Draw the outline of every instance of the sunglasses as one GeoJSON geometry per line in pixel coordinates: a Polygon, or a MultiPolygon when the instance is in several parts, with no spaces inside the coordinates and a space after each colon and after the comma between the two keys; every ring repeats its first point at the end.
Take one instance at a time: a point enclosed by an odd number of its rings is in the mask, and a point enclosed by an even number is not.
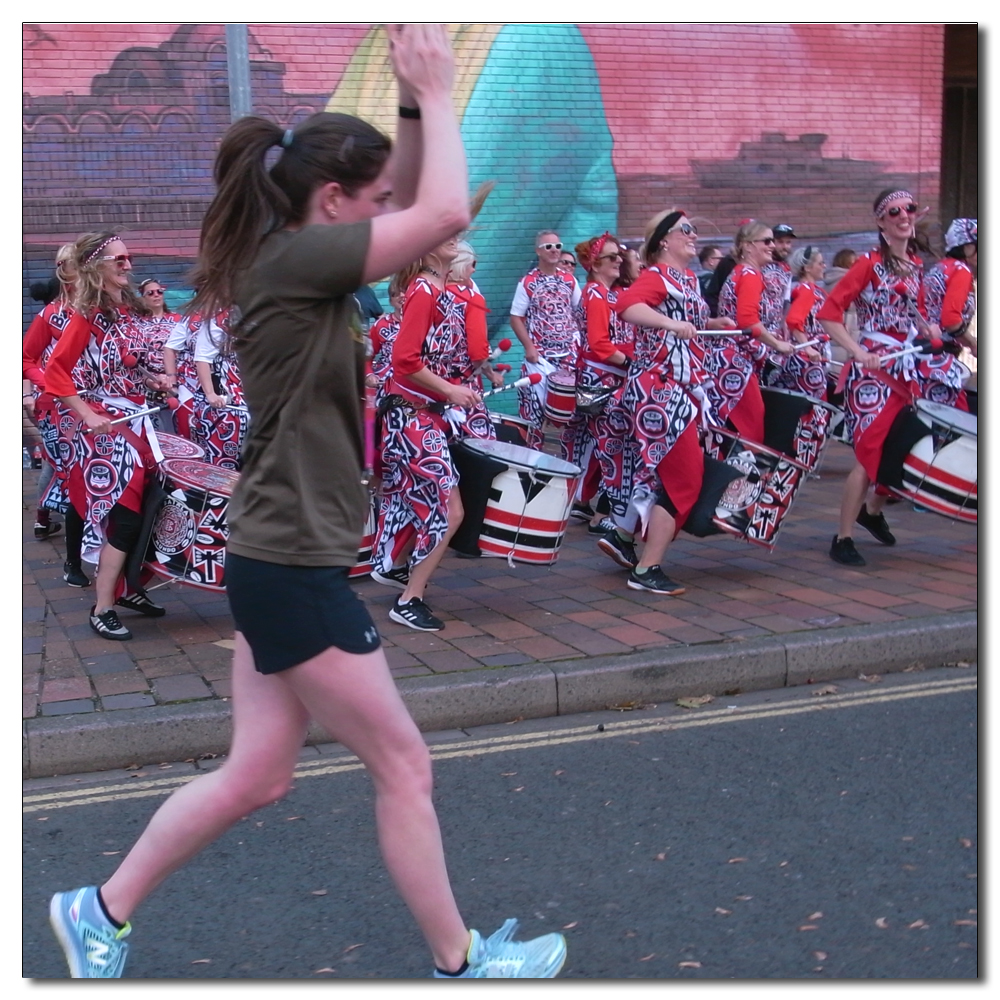
{"type": "Polygon", "coordinates": [[[770,246],[774,245],[775,241],[773,237],[766,238],[752,241],[754,243],[761,243],[766,246],[770,246]]]}
{"type": "Polygon", "coordinates": [[[144,292],[144,295],[149,296],[161,296],[165,293],[163,289],[152,289],[144,292]]]}
{"type": "Polygon", "coordinates": [[[909,215],[915,215],[918,211],[918,207],[915,203],[910,203],[903,207],[895,206],[887,210],[886,214],[894,219],[904,212],[909,215]]]}
{"type": "Polygon", "coordinates": [[[98,258],[101,261],[112,261],[120,265],[127,263],[132,264],[132,256],[128,254],[121,254],[119,255],[105,255],[98,258]]]}
{"type": "Polygon", "coordinates": [[[684,236],[698,235],[698,228],[687,223],[684,223],[671,229],[669,232],[681,232],[684,236]]]}
{"type": "Polygon", "coordinates": [[[603,255],[597,258],[597,260],[603,260],[622,261],[625,259],[621,253],[613,253],[611,254],[603,255]]]}
{"type": "Polygon", "coordinates": [[[562,250],[563,245],[560,241],[555,243],[546,243],[539,245],[538,249],[542,249],[547,251],[556,250],[562,250]]]}

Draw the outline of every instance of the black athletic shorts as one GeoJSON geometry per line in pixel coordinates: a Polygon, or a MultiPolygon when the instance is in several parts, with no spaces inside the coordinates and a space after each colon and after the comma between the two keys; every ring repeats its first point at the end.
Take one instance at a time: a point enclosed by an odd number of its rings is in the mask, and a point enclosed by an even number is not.
{"type": "Polygon", "coordinates": [[[244,635],[252,650],[257,671],[266,674],[276,673],[309,660],[332,646],[352,654],[368,653],[380,647],[379,635],[366,607],[348,584],[349,567],[307,567],[280,565],[240,556],[227,551],[225,571],[226,588],[236,628],[244,635]]]}

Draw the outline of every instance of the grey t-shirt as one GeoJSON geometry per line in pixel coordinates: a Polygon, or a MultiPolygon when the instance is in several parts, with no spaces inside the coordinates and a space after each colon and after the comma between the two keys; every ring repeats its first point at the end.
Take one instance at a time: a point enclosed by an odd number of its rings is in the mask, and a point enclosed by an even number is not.
{"type": "Polygon", "coordinates": [[[346,225],[316,225],[274,233],[265,240],[252,267],[238,280],[235,297],[239,319],[234,329],[236,350],[252,422],[243,450],[241,476],[229,506],[229,550],[241,556],[279,564],[301,566],[354,566],[368,506],[367,489],[362,485],[364,342],[353,293],[360,286],[370,237],[370,221],[346,225]]]}

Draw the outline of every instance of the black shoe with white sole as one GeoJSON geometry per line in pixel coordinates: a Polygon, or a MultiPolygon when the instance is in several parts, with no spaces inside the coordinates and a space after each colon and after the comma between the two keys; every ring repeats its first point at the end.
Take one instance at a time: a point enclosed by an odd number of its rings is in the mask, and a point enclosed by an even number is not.
{"type": "Polygon", "coordinates": [[[630,574],[627,585],[630,589],[643,590],[653,593],[671,596],[678,596],[686,593],[686,588],[669,579],[663,572],[659,565],[648,568],[645,572],[641,573],[634,569],[630,574]]]}
{"type": "Polygon", "coordinates": [[[115,611],[110,609],[100,614],[95,613],[95,606],[91,610],[89,620],[91,628],[98,634],[107,639],[122,641],[133,639],[133,635],[120,621],[115,611]]]}
{"type": "Polygon", "coordinates": [[[616,526],[614,521],[609,516],[604,516],[596,526],[592,524],[588,525],[588,532],[591,534],[598,534],[603,535],[611,531],[615,530],[616,526]]]}
{"type": "Polygon", "coordinates": [[[91,580],[84,573],[80,563],[65,562],[64,569],[63,580],[70,586],[76,588],[85,588],[91,586],[91,580]]]}
{"type": "Polygon", "coordinates": [[[53,536],[61,530],[62,526],[61,522],[51,521],[47,523],[35,522],[34,527],[34,539],[41,541],[53,536]]]}
{"type": "Polygon", "coordinates": [[[606,533],[597,543],[600,550],[610,557],[621,567],[627,569],[632,569],[637,565],[638,559],[633,542],[623,539],[615,529],[606,533]]]}
{"type": "Polygon", "coordinates": [[[162,607],[157,605],[153,602],[143,593],[135,593],[127,596],[124,595],[116,601],[116,605],[132,610],[149,617],[160,617],[166,614],[166,610],[162,607]]]}
{"type": "Polygon", "coordinates": [[[571,519],[578,520],[589,521],[595,516],[595,511],[589,504],[573,503],[569,515],[571,519]]]}
{"type": "Polygon", "coordinates": [[[409,582],[409,569],[406,565],[400,567],[394,567],[386,572],[373,569],[370,574],[372,580],[381,584],[396,588],[404,592],[409,582]]]}
{"type": "Polygon", "coordinates": [[[389,617],[394,621],[420,631],[439,631],[445,628],[444,622],[434,616],[426,604],[419,598],[413,597],[407,604],[402,604],[397,600],[389,612],[389,617]]]}

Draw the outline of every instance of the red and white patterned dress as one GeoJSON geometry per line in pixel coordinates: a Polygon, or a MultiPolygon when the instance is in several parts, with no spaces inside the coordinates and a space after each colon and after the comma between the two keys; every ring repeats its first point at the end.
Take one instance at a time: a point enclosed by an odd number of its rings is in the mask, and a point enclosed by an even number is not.
{"type": "MultiPolygon", "coordinates": [[[[703,418],[711,421],[708,378],[693,342],[661,329],[639,326],[635,328],[634,357],[622,395],[622,404],[629,415],[640,459],[631,496],[645,523],[654,500],[665,494],[678,531],[683,527],[700,493],[704,472],[704,454],[698,433],[703,418]]],[[[619,314],[635,303],[644,303],[670,319],[692,323],[696,328],[704,329],[710,315],[694,273],[660,264],[644,269],[635,283],[620,293],[614,307],[619,314]]]]}
{"type": "Polygon", "coordinates": [[[470,355],[466,329],[468,298],[453,285],[440,291],[420,276],[411,283],[404,298],[401,323],[392,351],[392,381],[381,408],[381,460],[382,490],[377,533],[373,551],[373,566],[389,571],[410,539],[416,538],[409,566],[414,567],[442,543],[447,530],[449,498],[458,481],[448,445],[455,436],[495,437],[494,427],[481,403],[470,413],[448,406],[444,396],[419,385],[407,376],[424,368],[452,384],[477,385],[476,361],[470,355]]]}
{"type": "Polygon", "coordinates": [[[380,382],[375,391],[376,406],[387,392],[392,373],[392,349],[399,331],[401,316],[395,312],[377,318],[370,328],[369,333],[372,350],[370,365],[371,372],[380,382]]]}
{"type": "MultiPolygon", "coordinates": [[[[547,275],[537,268],[533,268],[518,284],[510,310],[510,315],[523,317],[531,341],[543,359],[557,369],[575,370],[581,343],[581,336],[576,309],[581,300],[581,293],[575,278],[566,271],[558,270],[553,275],[547,275]]],[[[542,403],[544,382],[537,387],[526,387],[518,390],[520,416],[531,425],[527,433],[527,445],[539,450],[543,442],[542,425],[544,419],[542,403]]],[[[526,362],[522,367],[522,376],[530,374],[533,370],[526,362]]]]}
{"type": "Polygon", "coordinates": [[[968,326],[976,313],[976,301],[973,274],[967,264],[954,258],[945,257],[929,269],[924,276],[925,302],[929,321],[938,325],[946,339],[952,339],[968,326]],[[955,331],[948,334],[947,330],[955,331]]]}
{"type": "Polygon", "coordinates": [[[810,340],[817,339],[822,341],[813,348],[821,355],[821,361],[811,361],[800,352],[787,355],[777,355],[773,357],[774,364],[768,371],[767,385],[803,393],[825,402],[827,395],[827,369],[832,356],[830,351],[829,340],[816,315],[826,299],[826,292],[812,281],[802,281],[793,285],[791,303],[785,321],[789,330],[798,332],[810,340]]]}
{"type": "Polygon", "coordinates": [[[176,366],[178,407],[173,414],[178,434],[192,440],[191,422],[194,406],[194,396],[200,389],[194,357],[198,335],[204,321],[198,313],[182,317],[174,326],[163,346],[176,352],[177,356],[176,366]]]}
{"type": "MultiPolygon", "coordinates": [[[[164,373],[163,349],[174,327],[181,318],[179,314],[165,312],[160,318],[150,315],[136,317],[134,326],[138,336],[133,352],[136,356],[140,365],[152,374],[159,375],[164,373]]],[[[162,394],[147,390],[147,402],[150,406],[162,403],[162,394]]]]}
{"type": "MultiPolygon", "coordinates": [[[[81,554],[86,561],[96,562],[106,539],[106,518],[117,503],[140,514],[146,482],[162,457],[148,416],[118,425],[105,434],[85,433],[85,425],[58,397],[55,402],[64,468],[68,470],[67,485],[70,502],[85,522],[81,554]]],[[[45,373],[45,389],[55,397],[78,395],[96,412],[114,419],[145,409],[145,387],[123,360],[131,351],[135,338],[131,315],[120,308],[112,318],[97,311],[90,320],[74,312],[48,361],[45,373]]]]}

